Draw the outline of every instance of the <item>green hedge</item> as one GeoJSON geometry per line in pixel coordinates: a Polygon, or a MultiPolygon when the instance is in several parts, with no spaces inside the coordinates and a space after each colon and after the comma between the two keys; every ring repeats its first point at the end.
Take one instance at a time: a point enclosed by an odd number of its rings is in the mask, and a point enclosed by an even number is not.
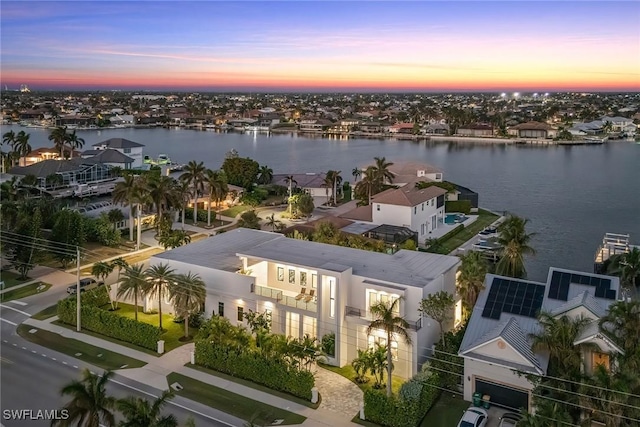
{"type": "Polygon", "coordinates": [[[240,351],[225,345],[215,345],[205,340],[195,342],[195,363],[199,365],[240,378],[249,380],[266,386],[272,389],[286,392],[309,401],[312,396],[311,390],[314,386],[314,378],[312,373],[291,367],[283,360],[275,358],[268,358],[257,352],[244,350],[240,351]]]}
{"type": "Polygon", "coordinates": [[[468,200],[460,200],[456,201],[445,201],[445,212],[458,212],[466,214],[469,214],[471,210],[471,202],[468,200]]]}
{"type": "Polygon", "coordinates": [[[439,384],[439,377],[435,372],[426,377],[420,374],[420,380],[414,378],[403,384],[398,397],[396,396],[387,397],[384,391],[372,389],[365,391],[364,400],[365,419],[384,426],[393,427],[414,427],[419,425],[426,414],[440,395],[439,384]]]}
{"type": "MultiPolygon", "coordinates": [[[[157,350],[157,342],[160,338],[160,330],[154,326],[121,316],[115,313],[98,308],[110,302],[103,287],[81,294],[81,322],[82,328],[110,337],[114,338],[153,350],[157,350]]],[[[60,322],[75,326],[77,321],[76,314],[76,297],[71,297],[58,301],[57,312],[60,322]]]]}

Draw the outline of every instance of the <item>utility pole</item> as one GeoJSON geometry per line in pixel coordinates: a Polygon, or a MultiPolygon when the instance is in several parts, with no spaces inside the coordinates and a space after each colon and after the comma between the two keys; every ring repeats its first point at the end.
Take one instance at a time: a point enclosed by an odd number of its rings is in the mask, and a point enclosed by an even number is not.
{"type": "Polygon", "coordinates": [[[81,332],[81,299],[80,292],[81,294],[80,283],[80,250],[78,245],[76,248],[76,261],[77,266],[76,277],[76,294],[77,302],[76,300],[77,310],[77,326],[76,328],[77,332],[81,332]]]}
{"type": "Polygon", "coordinates": [[[136,208],[137,224],[137,236],[135,249],[140,251],[141,235],[141,214],[142,204],[139,203],[137,209],[136,208]]]}

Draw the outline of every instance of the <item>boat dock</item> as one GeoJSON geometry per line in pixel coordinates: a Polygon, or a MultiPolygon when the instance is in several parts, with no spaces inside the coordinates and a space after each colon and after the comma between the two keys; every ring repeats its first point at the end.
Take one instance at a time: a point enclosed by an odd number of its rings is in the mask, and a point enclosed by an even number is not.
{"type": "Polygon", "coordinates": [[[630,235],[626,234],[606,233],[601,244],[598,248],[594,258],[594,273],[599,274],[605,273],[605,262],[613,256],[628,253],[636,246],[629,244],[630,235]]]}

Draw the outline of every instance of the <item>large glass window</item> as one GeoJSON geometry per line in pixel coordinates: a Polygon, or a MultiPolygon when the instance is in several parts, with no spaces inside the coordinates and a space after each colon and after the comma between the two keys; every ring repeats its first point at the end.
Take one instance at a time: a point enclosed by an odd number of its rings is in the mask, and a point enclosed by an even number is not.
{"type": "Polygon", "coordinates": [[[311,279],[311,287],[314,289],[318,288],[317,287],[317,274],[312,274],[311,279]]]}
{"type": "Polygon", "coordinates": [[[329,278],[328,281],[329,281],[330,307],[330,313],[329,313],[331,318],[334,318],[335,316],[336,307],[335,306],[336,302],[335,301],[336,297],[335,280],[334,278],[329,278]]]}

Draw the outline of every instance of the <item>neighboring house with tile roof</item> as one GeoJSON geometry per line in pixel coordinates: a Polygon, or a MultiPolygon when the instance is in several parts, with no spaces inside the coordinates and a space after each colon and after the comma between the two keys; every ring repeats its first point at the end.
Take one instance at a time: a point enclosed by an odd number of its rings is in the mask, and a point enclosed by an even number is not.
{"type": "MultiPolygon", "coordinates": [[[[431,319],[422,317],[418,310],[420,301],[428,295],[443,290],[454,294],[456,269],[461,261],[457,257],[405,250],[390,254],[380,253],[290,238],[278,233],[241,228],[224,233],[153,256],[149,265],[166,263],[178,273],[197,273],[206,283],[205,313],[207,317],[214,314],[226,317],[236,324],[247,326],[242,314],[248,311],[271,313],[273,332],[299,338],[307,334],[318,339],[329,333],[335,333],[335,356],[329,359],[333,365],[346,366],[357,356],[357,350],[384,344],[386,334],[378,330],[369,335],[365,331],[372,318],[369,308],[378,301],[391,301],[401,297],[397,313],[408,321],[412,345],[399,340],[390,342],[394,359],[394,374],[406,379],[416,373],[420,365],[426,361],[431,347],[439,338],[439,326],[431,319]]],[[[152,310],[155,298],[144,302],[152,310]]]]}
{"type": "Polygon", "coordinates": [[[117,151],[133,160],[130,167],[135,169],[137,168],[141,168],[143,164],[143,151],[144,145],[139,143],[122,138],[111,138],[107,140],[93,144],[94,150],[103,150],[112,149],[117,151]]]}
{"type": "Polygon", "coordinates": [[[557,137],[557,129],[546,123],[534,121],[531,121],[526,123],[522,123],[508,128],[508,134],[516,137],[532,139],[551,139],[557,137]]]}
{"type": "Polygon", "coordinates": [[[491,403],[515,411],[521,408],[531,410],[533,384],[523,374],[546,375],[550,355],[544,350],[533,350],[531,335],[542,331],[537,317],[542,310],[556,317],[566,316],[572,318],[583,316],[592,321],[575,341],[574,345],[590,344],[582,347],[585,372],[591,372],[597,363],[610,368],[609,354],[623,351],[599,328],[598,321],[619,298],[620,286],[619,279],[615,277],[550,268],[547,281],[543,283],[498,276],[489,274],[485,277],[484,290],[480,293],[472,313],[458,354],[464,358],[464,399],[471,400],[475,391],[490,396],[491,403]]]}

